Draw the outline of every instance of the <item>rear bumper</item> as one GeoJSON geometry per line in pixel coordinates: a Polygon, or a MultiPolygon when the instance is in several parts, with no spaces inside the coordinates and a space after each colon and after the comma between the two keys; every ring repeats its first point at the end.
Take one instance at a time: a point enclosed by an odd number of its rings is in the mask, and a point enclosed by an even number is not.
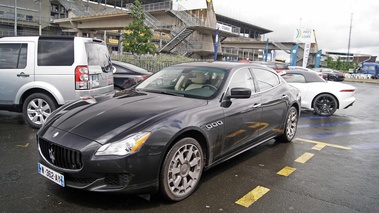
{"type": "Polygon", "coordinates": [[[89,97],[107,96],[112,96],[115,94],[114,89],[114,88],[113,84],[105,87],[96,88],[89,90],[76,90],[76,100],[81,99],[85,99],[89,97]]]}

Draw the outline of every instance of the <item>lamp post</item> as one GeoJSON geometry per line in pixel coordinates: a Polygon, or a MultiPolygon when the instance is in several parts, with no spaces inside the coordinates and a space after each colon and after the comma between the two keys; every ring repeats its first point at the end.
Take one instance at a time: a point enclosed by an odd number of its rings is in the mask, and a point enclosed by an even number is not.
{"type": "Polygon", "coordinates": [[[17,36],[17,0],[14,0],[15,13],[14,16],[14,35],[17,36]]]}
{"type": "Polygon", "coordinates": [[[41,10],[42,6],[41,3],[42,5],[42,0],[39,0],[39,33],[40,37],[42,34],[41,19],[41,10]]]}

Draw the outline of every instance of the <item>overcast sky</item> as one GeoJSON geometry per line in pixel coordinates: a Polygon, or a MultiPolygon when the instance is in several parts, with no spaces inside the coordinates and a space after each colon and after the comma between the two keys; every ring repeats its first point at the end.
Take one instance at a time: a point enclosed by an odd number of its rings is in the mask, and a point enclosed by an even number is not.
{"type": "Polygon", "coordinates": [[[316,33],[316,38],[318,46],[325,53],[326,51],[343,52],[347,53],[349,41],[349,31],[351,25],[350,53],[369,54],[374,55],[379,57],[379,0],[320,0],[316,1],[296,0],[273,0],[269,1],[241,0],[213,0],[213,2],[216,13],[253,24],[274,31],[271,33],[266,34],[266,39],[278,41],[291,41],[294,37],[294,33],[297,28],[314,29],[316,33]]]}

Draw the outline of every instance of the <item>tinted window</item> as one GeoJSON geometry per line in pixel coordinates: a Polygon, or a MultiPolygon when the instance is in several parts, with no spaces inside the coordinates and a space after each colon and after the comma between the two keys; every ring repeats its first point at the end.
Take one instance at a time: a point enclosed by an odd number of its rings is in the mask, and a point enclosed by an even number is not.
{"type": "Polygon", "coordinates": [[[261,69],[253,69],[253,72],[258,83],[258,84],[260,91],[264,91],[272,88],[276,86],[280,83],[279,77],[274,73],[270,71],[261,69]]]}
{"type": "Polygon", "coordinates": [[[254,86],[253,79],[247,67],[239,70],[234,73],[232,78],[229,84],[229,89],[239,87],[247,88],[251,89],[253,93],[255,91],[254,86]]]}
{"type": "Polygon", "coordinates": [[[282,76],[286,82],[291,83],[306,83],[306,81],[303,75],[299,74],[290,74],[288,73],[282,76]]]}
{"type": "Polygon", "coordinates": [[[27,53],[27,44],[0,44],[0,69],[22,69],[26,67],[27,53]]]}
{"type": "Polygon", "coordinates": [[[38,66],[71,66],[74,62],[74,45],[73,38],[68,39],[40,38],[38,44],[38,51],[37,62],[38,66]]]}
{"type": "Polygon", "coordinates": [[[107,48],[103,43],[93,42],[89,42],[85,43],[86,50],[88,57],[88,65],[99,65],[104,68],[108,69],[112,68],[109,66],[111,63],[110,56],[109,52],[107,48]]]}

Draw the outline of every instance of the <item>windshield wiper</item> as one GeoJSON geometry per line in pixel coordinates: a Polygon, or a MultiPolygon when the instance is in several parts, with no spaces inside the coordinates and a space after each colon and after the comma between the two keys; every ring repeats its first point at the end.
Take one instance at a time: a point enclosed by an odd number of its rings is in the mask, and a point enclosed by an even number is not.
{"type": "Polygon", "coordinates": [[[167,91],[160,91],[161,94],[166,94],[176,96],[184,97],[184,94],[181,94],[167,91]]]}
{"type": "Polygon", "coordinates": [[[184,97],[185,95],[183,94],[171,92],[162,90],[158,90],[144,89],[136,89],[137,91],[141,91],[154,93],[165,94],[176,96],[184,97]]]}

